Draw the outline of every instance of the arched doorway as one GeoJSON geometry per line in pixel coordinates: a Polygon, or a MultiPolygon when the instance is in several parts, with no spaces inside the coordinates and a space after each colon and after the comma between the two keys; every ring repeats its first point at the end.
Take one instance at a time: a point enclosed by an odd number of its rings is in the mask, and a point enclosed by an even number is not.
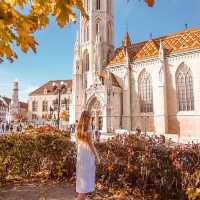
{"type": "Polygon", "coordinates": [[[89,102],[88,107],[88,111],[92,112],[91,113],[91,121],[92,129],[95,130],[100,130],[100,132],[103,128],[103,125],[102,106],[99,100],[95,97],[89,102]]]}

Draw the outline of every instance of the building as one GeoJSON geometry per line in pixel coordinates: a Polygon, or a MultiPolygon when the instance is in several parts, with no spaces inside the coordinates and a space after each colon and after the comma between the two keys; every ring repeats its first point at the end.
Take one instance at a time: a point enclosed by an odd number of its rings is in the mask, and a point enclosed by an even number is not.
{"type": "Polygon", "coordinates": [[[80,118],[80,114],[85,108],[92,112],[92,127],[107,132],[112,132],[118,129],[135,130],[138,126],[144,131],[153,132],[160,134],[176,134],[181,137],[200,137],[200,71],[200,28],[187,29],[182,32],[176,33],[158,38],[152,39],[139,43],[134,43],[127,32],[125,35],[121,47],[115,48],[113,43],[114,39],[114,0],[107,0],[85,1],[85,2],[85,7],[88,12],[90,20],[88,21],[81,17],[80,22],[80,33],[77,34],[74,53],[72,102],[70,123],[73,123],[80,118]]]}
{"type": "Polygon", "coordinates": [[[19,86],[18,81],[14,81],[13,83],[13,87],[12,98],[9,98],[4,96],[0,96],[0,122],[9,122],[21,120],[27,120],[28,106],[28,104],[24,102],[19,101],[19,86]]]}
{"type": "Polygon", "coordinates": [[[8,120],[9,112],[9,104],[7,104],[7,101],[6,103],[5,98],[0,96],[0,122],[4,122],[8,120]]]}
{"type": "Polygon", "coordinates": [[[42,123],[46,121],[54,121],[58,119],[58,115],[59,97],[58,92],[54,90],[54,85],[65,85],[65,90],[61,93],[60,104],[60,115],[61,121],[69,122],[70,112],[69,114],[70,109],[70,105],[72,90],[72,81],[70,80],[54,80],[56,81],[51,80],[46,83],[34,91],[29,94],[29,99],[28,104],[29,109],[28,116],[29,120],[40,122],[42,123]]]}
{"type": "Polygon", "coordinates": [[[20,120],[27,120],[28,106],[28,104],[24,102],[19,101],[18,104],[19,102],[19,110],[15,116],[15,118],[14,119],[12,113],[11,109],[11,105],[12,99],[4,96],[5,97],[1,97],[0,95],[0,122],[9,122],[17,120],[17,121],[20,120]]]}

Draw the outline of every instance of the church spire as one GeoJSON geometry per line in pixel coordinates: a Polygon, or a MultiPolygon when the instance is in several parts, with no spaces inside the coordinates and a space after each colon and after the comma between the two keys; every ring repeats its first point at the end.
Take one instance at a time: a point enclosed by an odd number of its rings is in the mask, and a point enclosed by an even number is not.
{"type": "Polygon", "coordinates": [[[76,51],[80,49],[80,36],[78,31],[77,30],[76,36],[75,49],[76,51]]]}
{"type": "Polygon", "coordinates": [[[131,46],[132,42],[128,32],[127,31],[124,37],[123,43],[123,47],[127,48],[127,47],[131,46]]]}

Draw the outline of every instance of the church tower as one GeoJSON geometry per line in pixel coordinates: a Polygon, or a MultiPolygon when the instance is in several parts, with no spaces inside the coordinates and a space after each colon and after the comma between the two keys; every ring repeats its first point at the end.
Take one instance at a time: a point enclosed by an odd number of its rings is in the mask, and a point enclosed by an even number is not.
{"type": "Polygon", "coordinates": [[[114,0],[84,0],[84,5],[87,12],[89,16],[89,21],[81,16],[80,23],[80,32],[77,37],[77,40],[75,46],[75,50],[73,72],[73,107],[72,105],[73,112],[72,121],[75,122],[75,120],[79,119],[81,111],[86,108],[86,91],[89,87],[93,85],[96,79],[96,72],[97,72],[103,69],[111,55],[114,48],[114,0]]]}
{"type": "Polygon", "coordinates": [[[19,91],[18,85],[18,81],[14,81],[13,84],[13,91],[10,107],[10,119],[11,121],[15,120],[17,116],[19,113],[19,99],[18,95],[19,91]]]}

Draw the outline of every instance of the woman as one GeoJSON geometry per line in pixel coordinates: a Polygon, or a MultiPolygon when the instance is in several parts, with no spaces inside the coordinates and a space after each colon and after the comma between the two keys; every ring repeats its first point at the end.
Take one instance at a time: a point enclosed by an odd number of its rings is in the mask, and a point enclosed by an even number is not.
{"type": "Polygon", "coordinates": [[[76,191],[78,194],[78,200],[85,200],[86,196],[87,193],[92,192],[95,190],[95,173],[96,169],[95,158],[96,157],[98,163],[99,161],[99,157],[92,141],[92,133],[89,129],[90,120],[91,116],[89,112],[87,111],[83,111],[76,130],[77,148],[77,155],[76,176],[76,191]]]}

